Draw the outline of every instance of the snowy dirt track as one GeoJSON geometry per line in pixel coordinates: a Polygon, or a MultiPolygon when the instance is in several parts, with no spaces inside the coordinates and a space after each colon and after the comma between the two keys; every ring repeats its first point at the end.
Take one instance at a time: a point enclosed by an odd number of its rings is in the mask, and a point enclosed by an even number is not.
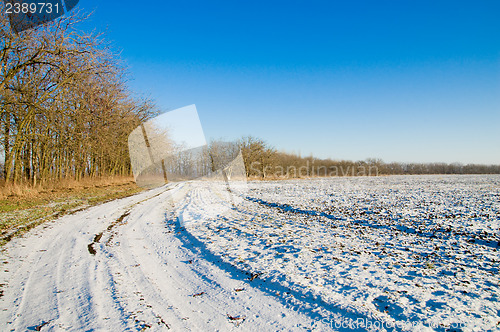
{"type": "Polygon", "coordinates": [[[133,331],[148,330],[199,331],[406,330],[497,330],[500,326],[498,256],[500,209],[500,178],[496,176],[450,177],[399,177],[307,180],[250,183],[250,192],[239,194],[238,206],[213,191],[211,185],[174,184],[87,209],[36,228],[21,238],[12,240],[2,250],[1,263],[0,331],[38,330],[45,331],[72,330],[133,331]]]}
{"type": "Polygon", "coordinates": [[[301,326],[312,325],[309,318],[286,308],[271,296],[249,286],[249,276],[236,270],[218,268],[216,260],[212,261],[191,241],[175,218],[168,224],[168,211],[172,210],[171,195],[181,186],[169,186],[91,208],[38,228],[25,237],[11,241],[4,249],[2,271],[3,294],[1,298],[0,331],[51,330],[105,330],[110,331],[151,329],[156,330],[189,330],[196,331],[219,330],[269,330],[294,330],[301,326]]]}

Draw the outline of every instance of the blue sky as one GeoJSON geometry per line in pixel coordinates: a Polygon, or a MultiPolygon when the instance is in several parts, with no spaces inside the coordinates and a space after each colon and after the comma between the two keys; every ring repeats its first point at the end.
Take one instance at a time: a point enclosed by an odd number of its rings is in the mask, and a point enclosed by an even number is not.
{"type": "Polygon", "coordinates": [[[105,31],[128,65],[133,79],[130,83],[132,90],[156,100],[161,109],[170,110],[195,103],[207,138],[235,139],[247,134],[262,138],[280,150],[325,158],[359,160],[378,157],[385,161],[422,162],[500,163],[500,1],[292,1],[151,1],[147,2],[80,0],[80,8],[96,11],[85,27],[105,31]]]}

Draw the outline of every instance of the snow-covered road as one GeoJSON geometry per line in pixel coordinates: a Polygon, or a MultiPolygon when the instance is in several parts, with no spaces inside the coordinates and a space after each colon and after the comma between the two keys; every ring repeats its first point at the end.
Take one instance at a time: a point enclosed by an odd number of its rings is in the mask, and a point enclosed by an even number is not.
{"type": "Polygon", "coordinates": [[[174,213],[170,196],[182,186],[171,185],[131,197],[111,202],[65,217],[36,229],[23,238],[14,239],[3,248],[1,281],[3,295],[0,299],[0,331],[51,330],[102,330],[111,331],[151,329],[156,330],[226,331],[235,330],[300,330],[311,325],[311,318],[293,311],[272,296],[252,286],[251,276],[218,264],[217,258],[204,251],[179,223],[176,217],[169,220],[169,213],[174,213]]]}

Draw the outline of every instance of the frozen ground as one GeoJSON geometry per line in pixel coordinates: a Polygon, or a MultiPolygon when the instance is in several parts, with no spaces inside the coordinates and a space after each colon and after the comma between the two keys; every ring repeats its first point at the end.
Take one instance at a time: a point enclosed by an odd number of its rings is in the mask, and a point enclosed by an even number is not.
{"type": "Polygon", "coordinates": [[[0,330],[142,330],[239,330],[243,331],[308,330],[460,330],[469,331],[500,330],[499,228],[500,218],[500,176],[396,176],[369,178],[343,178],[249,183],[250,190],[233,201],[241,203],[235,207],[207,184],[176,184],[91,208],[35,229],[24,237],[12,241],[3,248],[1,277],[0,330]]]}

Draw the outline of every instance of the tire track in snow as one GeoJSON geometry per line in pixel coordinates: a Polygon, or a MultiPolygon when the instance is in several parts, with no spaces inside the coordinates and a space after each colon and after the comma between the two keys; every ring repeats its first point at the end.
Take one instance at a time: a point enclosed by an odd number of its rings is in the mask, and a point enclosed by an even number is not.
{"type": "Polygon", "coordinates": [[[0,330],[24,331],[28,329],[57,330],[125,330],[136,331],[146,328],[157,330],[195,330],[284,331],[303,330],[313,323],[311,319],[285,306],[278,300],[247,282],[247,276],[235,276],[220,268],[217,262],[209,261],[197,249],[182,242],[176,226],[170,222],[172,213],[177,213],[170,202],[172,194],[182,189],[183,185],[170,186],[93,207],[34,229],[22,237],[13,240],[4,247],[2,259],[8,261],[0,275],[0,283],[5,283],[3,296],[0,300],[0,330]],[[95,252],[89,252],[89,243],[95,252]]]}
{"type": "Polygon", "coordinates": [[[2,248],[2,260],[8,262],[0,273],[0,277],[4,286],[4,295],[0,300],[0,330],[24,330],[36,327],[47,321],[45,328],[52,326],[57,327],[82,326],[86,324],[93,327],[91,311],[92,297],[89,281],[92,277],[90,274],[94,268],[86,244],[91,233],[128,206],[158,192],[152,191],[96,206],[72,215],[65,216],[57,220],[40,226],[32,230],[24,236],[13,240],[2,248]]]}
{"type": "MultiPolygon", "coordinates": [[[[115,238],[124,248],[129,246],[130,250],[116,251],[116,261],[117,271],[125,271],[128,277],[123,280],[134,280],[139,282],[122,286],[123,297],[130,300],[126,305],[128,311],[133,313],[136,320],[143,324],[160,325],[159,316],[173,329],[206,330],[231,330],[237,327],[244,330],[295,330],[297,324],[310,325],[311,320],[290,310],[268,295],[244,283],[247,279],[247,275],[236,276],[229,274],[215,262],[207,260],[205,256],[201,255],[196,247],[184,244],[179,238],[179,227],[172,223],[171,216],[175,214],[171,211],[165,216],[165,208],[160,204],[169,205],[160,201],[156,209],[152,210],[149,206],[132,211],[126,225],[122,225],[120,235],[115,238]],[[246,288],[245,294],[237,294],[234,289],[246,288]],[[285,321],[281,315],[285,315],[290,321],[285,321]],[[139,299],[140,303],[134,298],[134,292],[139,299]],[[245,321],[233,318],[245,317],[245,321]],[[200,296],[192,297],[202,292],[200,296]],[[160,229],[166,233],[161,234],[160,229]]],[[[185,202],[188,206],[194,202],[185,202]]]]}

